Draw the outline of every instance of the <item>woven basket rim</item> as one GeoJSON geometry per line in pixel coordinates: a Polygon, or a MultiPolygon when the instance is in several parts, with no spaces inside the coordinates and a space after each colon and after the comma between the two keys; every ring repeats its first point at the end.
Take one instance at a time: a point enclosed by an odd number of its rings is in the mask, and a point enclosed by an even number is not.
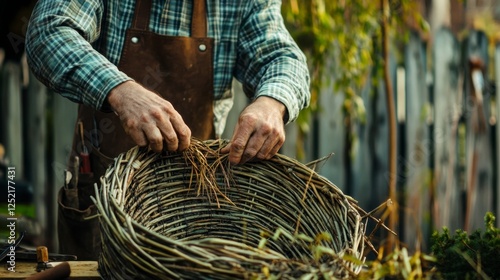
{"type": "MultiPolygon", "coordinates": [[[[211,203],[219,208],[234,204],[220,187],[221,174],[226,175],[238,169],[228,163],[227,154],[221,154],[220,149],[229,143],[225,140],[214,140],[202,141],[193,139],[191,147],[182,153],[169,153],[155,154],[147,149],[136,146],[118,156],[102,178],[100,187],[96,184],[96,197],[92,198],[98,210],[103,242],[103,252],[99,261],[99,269],[103,274],[120,279],[113,270],[118,268],[128,261],[133,264],[124,274],[141,274],[148,270],[154,275],[163,275],[167,279],[181,277],[184,272],[176,271],[176,266],[185,269],[182,265],[175,265],[167,260],[173,260],[188,264],[193,274],[208,275],[218,279],[231,279],[237,275],[244,278],[257,276],[262,277],[279,274],[286,270],[288,274],[311,275],[317,273],[330,273],[336,277],[358,275],[364,261],[364,248],[371,245],[365,236],[366,224],[362,221],[368,217],[352,197],[346,195],[334,184],[314,170],[292,158],[278,154],[265,163],[285,169],[291,169],[291,173],[307,184],[304,188],[304,197],[310,193],[320,197],[313,206],[322,209],[327,205],[320,194],[329,194],[331,199],[345,208],[345,218],[355,225],[343,225],[343,231],[352,226],[351,241],[341,250],[335,252],[330,248],[321,245],[314,248],[325,251],[321,253],[327,256],[332,268],[329,272],[324,263],[313,260],[309,263],[291,260],[282,254],[265,246],[274,239],[307,244],[330,242],[322,232],[317,232],[317,236],[294,234],[288,230],[279,227],[261,239],[257,247],[215,236],[202,239],[182,240],[171,238],[153,230],[142,222],[136,221],[124,210],[127,194],[134,186],[129,185],[139,173],[145,178],[154,173],[149,165],[165,158],[183,159],[191,169],[191,178],[196,185],[193,189],[197,196],[213,196],[211,203]],[[220,268],[218,263],[208,265],[203,263],[204,257],[212,254],[220,257],[220,268]],[[354,262],[341,259],[346,253],[358,260],[354,262]],[[262,266],[257,269],[250,269],[245,265],[258,265],[262,266]],[[241,267],[229,267],[229,263],[239,263],[241,267]],[[315,185],[319,181],[322,185],[319,190],[315,185]],[[132,250],[130,257],[125,250],[132,250]],[[227,252],[229,246],[233,251],[227,252]],[[236,257],[236,252],[242,256],[236,257]],[[143,175],[144,170],[149,170],[143,175]]],[[[221,177],[228,183],[235,178],[221,177]]],[[[251,163],[255,166],[260,166],[260,163],[251,163]]],[[[170,161],[168,167],[173,165],[170,161]]]]}

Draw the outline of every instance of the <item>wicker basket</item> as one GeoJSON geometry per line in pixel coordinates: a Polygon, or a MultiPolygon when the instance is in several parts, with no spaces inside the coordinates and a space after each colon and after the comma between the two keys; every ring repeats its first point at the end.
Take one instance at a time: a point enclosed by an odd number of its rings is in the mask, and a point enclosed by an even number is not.
{"type": "Polygon", "coordinates": [[[229,165],[226,154],[220,154],[218,150],[228,143],[222,140],[200,141],[193,140],[190,148],[186,152],[156,154],[144,148],[136,147],[118,156],[101,179],[101,186],[96,192],[95,202],[98,208],[103,246],[98,269],[105,279],[265,279],[328,278],[351,278],[359,273],[364,262],[365,228],[360,209],[353,199],[343,194],[340,189],[305,165],[283,155],[278,155],[270,160],[236,165],[229,165]]]}

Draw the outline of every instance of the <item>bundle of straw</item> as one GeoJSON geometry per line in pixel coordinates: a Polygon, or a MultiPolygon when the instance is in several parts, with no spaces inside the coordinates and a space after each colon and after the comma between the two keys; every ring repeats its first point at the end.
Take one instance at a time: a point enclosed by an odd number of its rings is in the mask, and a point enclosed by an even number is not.
{"type": "Polygon", "coordinates": [[[96,189],[96,197],[94,201],[98,208],[103,246],[99,262],[99,272],[106,279],[296,279],[327,278],[351,278],[359,273],[364,262],[363,251],[369,242],[365,240],[365,222],[360,214],[361,210],[353,199],[343,194],[339,188],[307,166],[289,157],[279,154],[269,160],[230,166],[226,155],[218,151],[228,143],[223,140],[198,141],[194,139],[189,149],[181,153],[154,153],[145,148],[136,147],[118,156],[101,179],[101,187],[96,189]]]}

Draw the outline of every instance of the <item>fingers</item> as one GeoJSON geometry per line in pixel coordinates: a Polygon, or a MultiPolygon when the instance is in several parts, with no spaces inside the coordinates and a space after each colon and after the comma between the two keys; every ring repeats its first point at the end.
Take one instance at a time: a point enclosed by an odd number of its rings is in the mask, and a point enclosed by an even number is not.
{"type": "MultiPolygon", "coordinates": [[[[229,161],[233,164],[237,164],[245,162],[253,156],[251,151],[247,151],[247,144],[251,136],[254,131],[253,127],[244,124],[242,125],[237,125],[234,132],[232,139],[230,143],[226,148],[226,150],[222,150],[222,152],[229,152],[229,161]],[[246,161],[241,161],[243,157],[246,161]]],[[[251,146],[255,148],[255,145],[251,146]]]]}
{"type": "Polygon", "coordinates": [[[231,164],[241,164],[253,159],[269,159],[277,153],[285,141],[285,135],[283,119],[286,109],[282,103],[272,98],[263,96],[258,98],[252,103],[244,109],[240,116],[230,143],[220,151],[223,153],[229,153],[228,158],[231,164]]]}
{"type": "Polygon", "coordinates": [[[188,126],[184,122],[181,116],[173,107],[171,103],[152,92],[147,90],[141,86],[132,82],[126,82],[115,88],[108,98],[113,108],[122,121],[123,126],[125,130],[136,144],[140,146],[149,146],[154,152],[160,152],[164,149],[171,151],[182,151],[190,146],[191,132],[188,126]]]}
{"type": "Polygon", "coordinates": [[[167,113],[162,111],[162,109],[152,108],[141,116],[137,122],[135,118],[130,118],[124,122],[124,127],[126,131],[137,145],[142,146],[149,146],[154,152],[161,152],[164,148],[169,151],[181,151],[186,149],[190,144],[191,133],[188,127],[184,124],[180,115],[172,117],[177,120],[172,122],[170,117],[167,113]]]}
{"type": "Polygon", "coordinates": [[[148,127],[150,128],[144,132],[152,150],[156,152],[161,152],[164,148],[169,151],[182,151],[188,148],[190,144],[191,132],[188,126],[183,121],[181,116],[174,110],[170,110],[170,108],[165,108],[162,110],[154,111],[150,113],[154,121],[154,125],[148,127]],[[163,147],[163,143],[165,143],[165,147],[163,147]]]}
{"type": "Polygon", "coordinates": [[[159,106],[154,106],[144,114],[143,119],[144,127],[143,129],[149,142],[149,145],[152,150],[156,152],[161,152],[163,149],[163,141],[165,140],[167,150],[172,151],[177,150],[178,144],[178,140],[173,127],[169,120],[168,109],[170,108],[159,106]]]}
{"type": "Polygon", "coordinates": [[[229,153],[228,160],[233,164],[243,164],[253,159],[258,159],[260,160],[269,159],[276,154],[284,143],[285,137],[283,125],[278,123],[278,126],[271,125],[274,123],[250,118],[241,117],[239,122],[235,129],[232,139],[228,145],[221,150],[222,153],[229,153]]]}
{"type": "Polygon", "coordinates": [[[125,131],[132,139],[137,145],[142,146],[142,147],[147,145],[148,141],[142,130],[136,128],[136,126],[135,121],[134,121],[130,119],[126,121],[123,121],[123,126],[125,131]]]}
{"type": "Polygon", "coordinates": [[[184,124],[177,126],[169,122],[159,125],[161,132],[162,139],[165,141],[167,151],[182,151],[188,148],[190,144],[191,132],[188,126],[184,124]]]}
{"type": "Polygon", "coordinates": [[[247,148],[243,154],[240,163],[244,163],[253,159],[263,160],[267,160],[273,157],[280,149],[284,142],[284,135],[282,136],[277,133],[270,133],[268,134],[260,134],[262,135],[255,134],[250,138],[248,143],[247,148]]]}
{"type": "Polygon", "coordinates": [[[229,145],[228,145],[221,150],[222,153],[229,153],[228,158],[232,164],[242,164],[252,159],[269,159],[277,153],[285,141],[285,125],[283,122],[283,117],[286,111],[285,105],[278,101],[272,98],[261,96],[243,110],[240,116],[229,145]]]}
{"type": "Polygon", "coordinates": [[[284,142],[284,138],[282,138],[278,136],[274,137],[268,137],[258,153],[257,152],[256,158],[259,159],[263,160],[267,160],[271,158],[276,154],[277,154],[279,150],[282,146],[284,142]]]}
{"type": "Polygon", "coordinates": [[[153,151],[157,152],[161,152],[163,149],[163,138],[162,134],[158,128],[153,126],[149,126],[144,132],[145,136],[147,139],[149,146],[153,151]]]}
{"type": "Polygon", "coordinates": [[[181,151],[183,151],[189,147],[190,143],[191,135],[191,131],[189,127],[185,124],[182,118],[179,114],[175,114],[177,115],[171,118],[171,124],[176,134],[175,136],[172,134],[168,135],[164,134],[165,139],[171,139],[168,137],[176,137],[178,142],[178,145],[176,150],[181,151]]]}
{"type": "Polygon", "coordinates": [[[255,133],[245,141],[244,137],[233,140],[225,147],[221,151],[221,153],[229,153],[228,159],[233,164],[243,164],[253,159],[266,160],[271,158],[278,153],[284,142],[284,138],[275,134],[261,135],[255,133]]]}

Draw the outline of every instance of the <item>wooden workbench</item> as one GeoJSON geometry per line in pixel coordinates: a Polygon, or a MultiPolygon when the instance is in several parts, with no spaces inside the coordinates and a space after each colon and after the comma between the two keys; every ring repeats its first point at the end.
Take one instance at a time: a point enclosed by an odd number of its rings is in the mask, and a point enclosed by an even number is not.
{"type": "MultiPolygon", "coordinates": [[[[92,280],[100,280],[101,278],[97,270],[98,265],[96,261],[68,261],[71,269],[71,274],[69,279],[92,280]]],[[[29,263],[25,262],[16,262],[15,272],[7,271],[7,265],[4,263],[0,270],[0,279],[11,279],[15,280],[19,279],[23,279],[35,273],[37,264],[32,262],[29,263]]],[[[55,265],[58,263],[54,263],[55,265]]]]}

